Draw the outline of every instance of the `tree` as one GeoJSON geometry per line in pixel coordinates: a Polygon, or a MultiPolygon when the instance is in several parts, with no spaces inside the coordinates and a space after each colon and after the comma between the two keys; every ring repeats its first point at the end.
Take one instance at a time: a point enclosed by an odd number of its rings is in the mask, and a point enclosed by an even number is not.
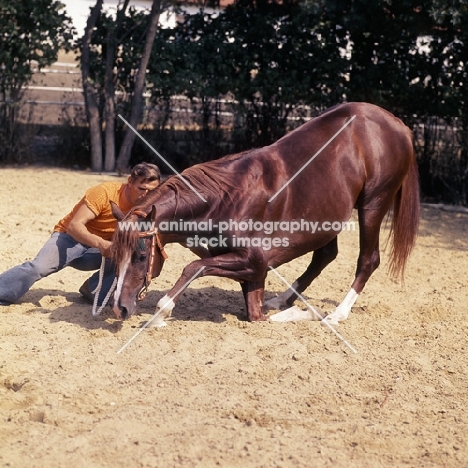
{"type": "MultiPolygon", "coordinates": [[[[198,161],[209,159],[220,155],[217,144],[222,137],[220,114],[221,101],[230,91],[232,69],[227,51],[229,45],[222,30],[213,18],[217,17],[202,10],[195,14],[186,14],[181,22],[173,29],[161,29],[155,43],[154,52],[148,66],[147,80],[151,94],[151,102],[157,105],[165,104],[167,110],[172,96],[182,95],[189,99],[194,110],[191,127],[197,126],[201,127],[197,144],[190,157],[198,161]]],[[[166,111],[165,116],[169,115],[166,111]]]]}
{"type": "Polygon", "coordinates": [[[431,96],[437,104],[430,106],[431,114],[437,118],[434,133],[438,139],[432,147],[433,151],[424,153],[427,173],[424,182],[432,188],[439,181],[437,195],[453,203],[467,205],[468,201],[468,93],[466,85],[468,77],[468,33],[465,26],[468,19],[468,0],[433,0],[430,11],[434,24],[432,33],[427,42],[430,51],[424,79],[426,96],[431,96]],[[447,137],[441,138],[438,130],[442,121],[450,126],[449,136],[453,136],[450,141],[447,137]]]}
{"type": "Polygon", "coordinates": [[[341,45],[347,49],[349,79],[346,91],[346,98],[351,101],[365,101],[380,105],[401,115],[405,110],[412,95],[411,84],[418,75],[418,65],[422,64],[417,60],[418,40],[429,32],[431,23],[428,6],[432,0],[337,0],[323,3],[330,19],[341,32],[341,45]]]}
{"type": "MultiPolygon", "coordinates": [[[[153,0],[151,12],[149,16],[147,32],[145,38],[144,47],[139,66],[136,75],[129,122],[132,127],[136,127],[142,114],[143,108],[143,94],[145,87],[145,78],[148,64],[158,28],[159,18],[161,10],[161,0],[153,0]]],[[[127,128],[123,143],[121,147],[117,161],[117,168],[119,172],[127,170],[131,154],[131,150],[135,139],[135,133],[129,128],[127,128]]]]}
{"type": "MultiPolygon", "coordinates": [[[[96,4],[91,10],[84,36],[77,44],[77,49],[81,51],[81,61],[87,113],[91,136],[91,164],[94,171],[113,171],[116,167],[116,144],[115,139],[117,126],[117,112],[116,89],[125,89],[127,96],[131,96],[131,110],[130,123],[136,127],[141,114],[143,93],[145,86],[145,77],[147,64],[158,25],[161,0],[155,0],[150,14],[136,12],[135,7],[129,7],[129,0],[119,0],[115,16],[102,11],[103,0],[97,0],[96,4]],[[102,134],[103,130],[105,157],[103,161],[103,147],[102,134]]],[[[120,149],[121,155],[118,159],[117,170],[126,171],[134,136],[129,130],[120,149]]]]}
{"type": "Polygon", "coordinates": [[[105,157],[104,170],[107,172],[113,171],[116,163],[115,156],[116,152],[115,143],[116,114],[115,97],[115,81],[114,70],[116,55],[118,44],[118,36],[121,32],[122,26],[129,3],[129,0],[125,0],[122,6],[117,11],[115,25],[108,28],[106,40],[105,67],[105,75],[104,94],[105,106],[104,110],[105,132],[105,157]]]}
{"type": "Polygon", "coordinates": [[[274,141],[284,134],[288,128],[288,117],[300,104],[311,105],[317,108],[326,107],[342,99],[345,64],[338,47],[332,29],[318,8],[313,8],[298,0],[286,0],[279,2],[264,0],[238,0],[215,19],[229,47],[227,61],[231,67],[230,79],[231,85],[230,89],[237,101],[243,105],[246,119],[243,125],[246,130],[245,138],[250,146],[266,145],[274,141]]]}
{"type": "Polygon", "coordinates": [[[94,29],[101,14],[103,0],[98,0],[95,6],[91,9],[91,13],[87,21],[81,47],[81,58],[82,78],[84,93],[86,113],[90,132],[91,154],[91,167],[93,171],[98,172],[102,171],[102,144],[101,121],[98,103],[98,98],[94,84],[91,77],[90,66],[90,46],[94,29]]]}
{"type": "Polygon", "coordinates": [[[201,104],[201,115],[198,151],[208,154],[193,155],[200,161],[220,154],[212,145],[221,126],[218,118],[221,98],[230,97],[234,114],[239,124],[236,128],[238,136],[236,149],[267,144],[282,136],[291,126],[289,118],[292,112],[299,113],[300,104],[321,109],[342,100],[345,61],[340,54],[332,28],[324,20],[321,9],[313,8],[295,0],[279,2],[252,0],[240,0],[218,14],[208,14],[202,10],[197,14],[186,14],[181,22],[172,30],[163,30],[159,32],[157,47],[148,66],[147,80],[151,85],[152,100],[162,99],[168,102],[171,95],[181,94],[201,104]]]}
{"type": "MultiPolygon", "coordinates": [[[[225,149],[215,148],[217,135],[222,136],[219,114],[221,97],[228,97],[235,115],[236,150],[268,144],[299,123],[301,109],[307,109],[308,114],[345,100],[364,100],[384,107],[401,117],[418,132],[415,144],[423,146],[418,157],[423,181],[442,177],[451,201],[468,203],[468,94],[467,90],[468,36],[463,26],[468,18],[468,0],[239,0],[216,15],[208,15],[203,9],[197,14],[188,16],[172,30],[161,30],[156,34],[150,62],[140,61],[140,57],[148,57],[149,47],[143,52],[147,30],[147,17],[129,14],[122,21],[121,34],[117,35],[113,82],[105,81],[104,72],[111,28],[116,26],[115,20],[102,16],[93,35],[96,41],[91,56],[92,65],[101,64],[90,73],[102,90],[108,89],[107,97],[118,87],[133,99],[133,110],[129,111],[130,100],[108,102],[124,114],[130,113],[133,128],[140,122],[143,108],[142,93],[145,86],[153,105],[165,106],[166,112],[159,129],[166,129],[172,96],[183,95],[190,99],[193,107],[202,111],[195,124],[200,124],[201,130],[186,162],[192,157],[203,160],[221,155],[225,149]],[[440,121],[457,128],[444,134],[453,142],[447,145],[442,141],[440,121]],[[438,174],[434,176],[435,158],[438,174]]],[[[135,135],[127,128],[126,156],[119,160],[119,167],[125,171],[135,135]]],[[[101,97],[98,103],[102,113],[108,98],[101,97]]],[[[179,156],[175,148],[173,156],[179,156]]]]}
{"type": "Polygon", "coordinates": [[[64,11],[64,5],[54,0],[18,0],[14,2],[4,0],[0,0],[0,160],[8,162],[20,159],[21,149],[18,144],[19,138],[17,122],[17,110],[24,92],[24,88],[33,75],[32,63],[39,69],[48,66],[57,60],[58,53],[61,48],[70,49],[73,35],[73,29],[70,19],[64,11]]]}

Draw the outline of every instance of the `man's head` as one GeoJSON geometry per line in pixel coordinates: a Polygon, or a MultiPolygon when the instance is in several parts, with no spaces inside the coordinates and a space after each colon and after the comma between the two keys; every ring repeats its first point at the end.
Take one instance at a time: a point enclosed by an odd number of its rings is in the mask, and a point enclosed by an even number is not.
{"type": "Polygon", "coordinates": [[[143,179],[147,182],[152,182],[156,181],[160,182],[161,174],[159,168],[154,164],[143,162],[133,167],[129,177],[134,181],[138,179],[143,179]]]}
{"type": "Polygon", "coordinates": [[[161,174],[159,169],[156,165],[144,162],[134,166],[128,178],[128,186],[127,195],[129,202],[135,205],[150,191],[158,187],[161,179],[161,174]]]}

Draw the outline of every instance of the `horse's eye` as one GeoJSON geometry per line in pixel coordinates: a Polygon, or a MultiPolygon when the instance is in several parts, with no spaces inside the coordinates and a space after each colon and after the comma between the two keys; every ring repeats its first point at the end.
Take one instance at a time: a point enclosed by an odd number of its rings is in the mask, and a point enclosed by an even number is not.
{"type": "Polygon", "coordinates": [[[147,256],[146,251],[135,251],[132,257],[132,261],[135,262],[144,262],[147,258],[147,256]]]}

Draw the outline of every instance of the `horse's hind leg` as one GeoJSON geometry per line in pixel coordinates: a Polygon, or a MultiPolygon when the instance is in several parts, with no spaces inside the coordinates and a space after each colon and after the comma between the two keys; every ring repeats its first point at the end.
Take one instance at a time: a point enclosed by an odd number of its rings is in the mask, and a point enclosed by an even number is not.
{"type": "Polygon", "coordinates": [[[325,319],[329,324],[337,325],[339,321],[347,320],[351,309],[372,273],[377,269],[380,263],[379,242],[380,227],[384,216],[388,210],[386,209],[373,209],[358,207],[359,219],[359,238],[360,248],[355,277],[350,289],[344,299],[338,306],[333,313],[329,314],[325,319]]]}
{"type": "Polygon", "coordinates": [[[280,294],[276,297],[265,302],[265,309],[275,310],[287,307],[291,307],[294,302],[298,297],[312,282],[315,278],[319,276],[323,269],[335,259],[338,253],[338,248],[337,237],[336,237],[330,241],[331,242],[313,252],[312,260],[305,272],[292,284],[292,290],[291,288],[280,294]]]}

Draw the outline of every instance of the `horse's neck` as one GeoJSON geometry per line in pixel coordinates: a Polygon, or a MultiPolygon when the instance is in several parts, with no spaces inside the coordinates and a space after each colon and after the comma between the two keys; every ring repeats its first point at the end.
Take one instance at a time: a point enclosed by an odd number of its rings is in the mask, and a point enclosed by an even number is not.
{"type": "Polygon", "coordinates": [[[212,205],[209,200],[204,201],[196,192],[185,192],[187,191],[177,193],[170,189],[167,194],[159,199],[156,203],[156,210],[159,219],[164,219],[168,220],[177,219],[201,219],[208,215],[211,211],[212,205]]]}

